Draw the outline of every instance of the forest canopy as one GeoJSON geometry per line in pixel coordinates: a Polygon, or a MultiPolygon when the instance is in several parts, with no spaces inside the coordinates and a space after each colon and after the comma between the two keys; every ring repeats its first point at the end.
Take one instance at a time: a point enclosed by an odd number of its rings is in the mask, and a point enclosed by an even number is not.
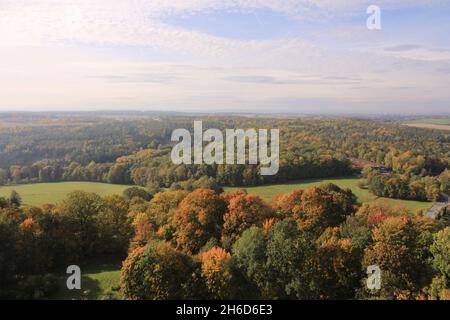
{"type": "MultiPolygon", "coordinates": [[[[450,137],[448,132],[407,127],[393,121],[340,118],[287,118],[283,119],[231,117],[202,117],[204,130],[215,127],[221,130],[236,128],[280,128],[280,170],[276,176],[260,176],[260,165],[175,165],[170,160],[170,151],[174,143],[170,141],[172,131],[178,128],[193,128],[194,117],[181,116],[159,117],[144,116],[136,118],[88,117],[82,113],[73,119],[63,116],[55,118],[43,117],[8,125],[7,119],[0,119],[0,184],[67,181],[90,181],[120,184],[133,184],[155,188],[174,188],[191,190],[197,187],[238,186],[249,186],[303,179],[333,177],[350,175],[356,173],[353,163],[354,159],[369,161],[386,166],[395,174],[401,175],[411,182],[427,177],[436,177],[449,167],[450,137]],[[205,178],[209,178],[209,186],[205,184],[205,178]]],[[[413,199],[432,199],[435,197],[419,195],[413,199]]],[[[435,179],[436,185],[439,190],[441,180],[435,179]]],[[[405,197],[400,192],[393,197],[405,197]]],[[[389,192],[376,191],[377,195],[389,192]]]]}

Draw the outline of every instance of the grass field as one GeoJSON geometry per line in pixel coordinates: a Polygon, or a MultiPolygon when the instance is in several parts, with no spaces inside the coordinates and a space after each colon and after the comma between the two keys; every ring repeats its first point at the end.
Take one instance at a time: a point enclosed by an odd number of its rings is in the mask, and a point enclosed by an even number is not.
{"type": "MultiPolygon", "coordinates": [[[[342,188],[350,188],[354,194],[358,197],[358,201],[361,203],[375,201],[383,201],[384,203],[388,203],[394,206],[402,206],[414,211],[417,209],[429,209],[433,203],[427,202],[411,201],[383,198],[379,198],[372,194],[367,190],[362,189],[357,186],[359,179],[357,178],[336,178],[334,179],[318,179],[299,181],[285,184],[261,186],[245,188],[249,193],[258,195],[267,200],[271,200],[274,195],[288,193],[296,189],[303,189],[325,183],[332,183],[337,185],[342,188]]],[[[240,188],[225,188],[225,191],[229,192],[240,188]]]]}
{"type": "Polygon", "coordinates": [[[121,263],[107,263],[109,264],[90,265],[85,267],[81,265],[80,267],[82,276],[81,279],[81,290],[68,290],[66,285],[67,277],[71,275],[61,275],[59,281],[59,290],[51,299],[62,300],[81,300],[120,299],[121,296],[119,291],[120,279],[120,273],[121,263]]]}
{"type": "Polygon", "coordinates": [[[88,192],[94,192],[102,196],[105,196],[115,194],[121,194],[126,189],[130,187],[126,185],[116,185],[103,183],[87,182],[60,182],[56,183],[49,183],[29,184],[10,186],[6,186],[0,187],[0,197],[9,197],[12,190],[16,190],[22,198],[23,204],[28,205],[33,205],[38,206],[47,203],[57,203],[63,200],[67,194],[73,191],[80,190],[88,192]]]}
{"type": "MultiPolygon", "coordinates": [[[[56,183],[29,184],[12,186],[6,186],[0,187],[0,196],[8,197],[13,189],[20,194],[25,205],[34,205],[38,206],[47,203],[57,203],[63,200],[68,193],[77,190],[82,190],[88,192],[95,192],[102,196],[114,194],[121,194],[124,190],[131,186],[123,185],[117,185],[101,183],[87,182],[62,182],[56,183]]],[[[412,201],[378,198],[372,194],[367,190],[360,189],[357,184],[360,179],[354,177],[350,178],[320,179],[306,180],[283,184],[252,187],[246,188],[249,193],[256,194],[269,201],[274,195],[279,194],[288,193],[296,189],[303,189],[325,183],[333,183],[343,188],[350,188],[361,203],[373,201],[382,201],[394,205],[398,205],[406,207],[411,210],[422,209],[429,209],[432,204],[427,202],[412,201]]],[[[225,191],[232,191],[239,188],[225,188],[225,191]]]]}

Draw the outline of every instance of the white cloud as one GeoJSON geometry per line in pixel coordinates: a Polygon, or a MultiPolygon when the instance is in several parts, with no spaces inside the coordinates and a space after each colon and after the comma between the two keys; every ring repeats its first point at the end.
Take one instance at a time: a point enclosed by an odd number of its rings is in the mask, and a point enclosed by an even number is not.
{"type": "Polygon", "coordinates": [[[450,61],[450,51],[446,50],[436,50],[419,47],[415,47],[408,50],[386,50],[382,53],[389,56],[395,57],[413,60],[426,61],[450,61]]]}
{"type": "MultiPolygon", "coordinates": [[[[147,38],[154,34],[161,33],[166,36],[178,36],[183,37],[183,32],[175,29],[167,34],[160,31],[161,26],[156,20],[162,16],[174,14],[189,14],[213,10],[225,9],[246,10],[260,8],[266,8],[292,17],[303,18],[323,16],[335,13],[340,14],[361,12],[374,0],[212,0],[132,0],[128,1],[118,0],[38,0],[34,1],[24,0],[2,0],[0,7],[0,34],[2,41],[1,45],[32,44],[55,41],[74,40],[98,43],[107,43],[140,45],[149,44],[153,38],[147,38]],[[81,21],[78,25],[77,21],[78,17],[81,21]]],[[[384,9],[416,5],[438,5],[447,3],[439,0],[378,0],[377,4],[384,9]]]]}
{"type": "MultiPolygon", "coordinates": [[[[435,71],[438,66],[434,64],[449,58],[449,52],[428,49],[422,46],[410,47],[405,50],[387,50],[382,38],[377,38],[376,48],[367,46],[363,36],[359,48],[352,48],[352,33],[342,49],[329,46],[333,38],[312,43],[297,37],[285,37],[267,40],[241,40],[225,38],[188,30],[162,23],[160,17],[226,9],[235,10],[250,10],[256,8],[267,8],[293,18],[310,18],[318,15],[351,14],[374,1],[340,0],[210,0],[129,0],[66,1],[60,0],[27,1],[23,0],[2,0],[0,7],[0,82],[2,89],[2,100],[0,107],[54,108],[63,107],[135,107],[204,109],[249,107],[255,109],[259,106],[305,104],[312,101],[336,101],[336,105],[367,103],[390,99],[392,103],[405,103],[412,100],[438,99],[450,101],[448,86],[450,74],[435,71]],[[120,50],[140,51],[143,58],[136,62],[133,56],[117,54],[120,50]],[[160,62],[152,61],[150,52],[155,52],[160,62]],[[407,88],[421,88],[413,91],[407,88]]],[[[421,5],[437,5],[441,1],[411,0],[379,0],[379,5],[387,7],[421,5]]],[[[389,43],[391,47],[403,44],[389,43]]]]}

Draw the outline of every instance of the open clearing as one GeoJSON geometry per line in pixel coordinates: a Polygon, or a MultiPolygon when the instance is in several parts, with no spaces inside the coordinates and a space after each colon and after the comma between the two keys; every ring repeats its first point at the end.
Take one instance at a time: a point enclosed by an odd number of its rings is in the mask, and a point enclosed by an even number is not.
{"type": "Polygon", "coordinates": [[[18,192],[22,198],[23,204],[28,205],[39,206],[46,203],[51,203],[53,204],[58,203],[64,199],[69,192],[80,190],[90,192],[95,192],[101,196],[105,196],[115,194],[121,194],[126,189],[130,187],[126,185],[117,185],[104,183],[86,182],[59,182],[55,183],[46,183],[28,184],[0,187],[0,197],[9,197],[13,189],[18,192]]]}
{"type": "MultiPolygon", "coordinates": [[[[350,188],[354,194],[358,197],[358,201],[361,203],[375,201],[381,201],[392,205],[393,206],[402,206],[414,211],[417,209],[423,209],[427,210],[432,206],[432,202],[425,202],[390,199],[377,197],[367,190],[359,188],[357,184],[358,184],[359,179],[355,177],[350,178],[319,179],[306,180],[283,184],[261,186],[244,188],[250,193],[258,195],[266,200],[271,200],[274,195],[288,193],[297,189],[305,189],[313,186],[317,186],[326,183],[332,183],[337,185],[342,188],[350,188]]],[[[225,191],[230,192],[237,189],[243,189],[241,188],[225,188],[225,191]]]]}

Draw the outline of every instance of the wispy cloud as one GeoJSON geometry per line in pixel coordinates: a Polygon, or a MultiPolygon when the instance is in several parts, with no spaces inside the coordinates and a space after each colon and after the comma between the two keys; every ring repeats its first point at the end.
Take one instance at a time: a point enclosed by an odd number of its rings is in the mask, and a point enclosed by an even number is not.
{"type": "Polygon", "coordinates": [[[409,51],[419,49],[422,47],[419,45],[409,44],[405,44],[403,45],[398,45],[384,48],[385,51],[398,52],[409,51]]]}
{"type": "Polygon", "coordinates": [[[87,76],[88,79],[97,79],[106,80],[115,83],[167,83],[171,81],[176,79],[176,76],[172,75],[160,74],[129,74],[127,75],[101,75],[87,76]]]}
{"type": "MultiPolygon", "coordinates": [[[[427,99],[450,101],[448,89],[449,73],[445,72],[450,54],[444,40],[442,49],[414,37],[414,25],[412,30],[403,31],[400,39],[390,37],[391,30],[372,33],[365,28],[365,8],[374,1],[356,0],[137,0],[130,1],[115,0],[2,0],[0,4],[0,84],[2,88],[2,101],[0,107],[58,107],[100,106],[205,109],[250,107],[283,104],[287,107],[298,108],[310,102],[324,106],[333,101],[339,106],[360,104],[385,106],[406,105],[408,101],[423,101],[427,99]],[[225,11],[253,13],[256,9],[283,15],[297,32],[289,33],[270,39],[239,39],[186,28],[168,22],[167,17],[178,18],[183,16],[225,11]],[[391,102],[381,101],[381,97],[389,97],[391,102]]],[[[450,4],[444,1],[416,0],[380,0],[376,2],[385,10],[400,10],[419,7],[440,9],[450,4]]],[[[255,26],[265,22],[255,19],[255,26]]],[[[443,35],[448,32],[448,25],[442,31],[443,35]]]]}
{"type": "Polygon", "coordinates": [[[249,75],[251,76],[234,76],[225,78],[223,79],[236,82],[247,83],[269,84],[306,84],[310,83],[310,81],[305,79],[283,79],[267,76],[253,76],[249,75]]]}
{"type": "Polygon", "coordinates": [[[394,57],[413,60],[424,61],[445,61],[450,60],[450,50],[424,48],[420,46],[406,45],[401,45],[392,47],[385,48],[386,53],[394,57]]]}

